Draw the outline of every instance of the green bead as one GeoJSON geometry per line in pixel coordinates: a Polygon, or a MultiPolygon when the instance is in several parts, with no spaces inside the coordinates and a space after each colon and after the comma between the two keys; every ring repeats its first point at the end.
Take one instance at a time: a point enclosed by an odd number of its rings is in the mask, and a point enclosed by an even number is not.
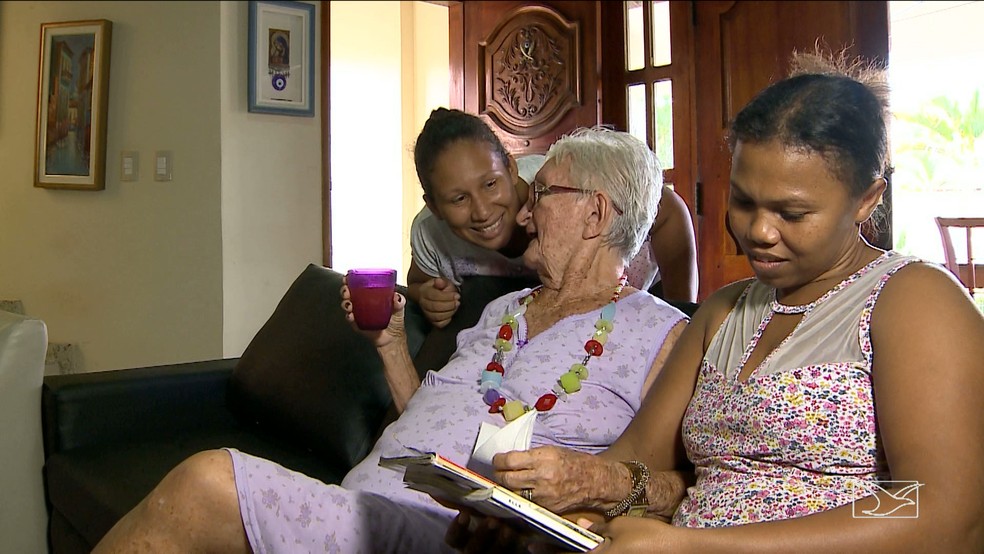
{"type": "Polygon", "coordinates": [[[593,336],[599,343],[603,345],[607,343],[608,332],[602,329],[598,329],[600,330],[596,330],[593,336]]]}
{"type": "Polygon", "coordinates": [[[584,380],[588,378],[588,369],[584,364],[576,363],[570,367],[570,372],[576,375],[580,380],[584,380]]]}
{"type": "Polygon", "coordinates": [[[508,352],[512,350],[512,343],[504,339],[497,338],[495,342],[495,346],[497,350],[504,352],[508,352]]]}
{"type": "Polygon", "coordinates": [[[613,329],[613,325],[612,321],[603,319],[596,320],[595,327],[596,329],[605,331],[606,332],[611,332],[613,329]]]}
{"type": "Polygon", "coordinates": [[[575,373],[571,372],[567,372],[562,375],[559,381],[565,392],[569,394],[577,392],[581,389],[581,381],[575,373]]]}

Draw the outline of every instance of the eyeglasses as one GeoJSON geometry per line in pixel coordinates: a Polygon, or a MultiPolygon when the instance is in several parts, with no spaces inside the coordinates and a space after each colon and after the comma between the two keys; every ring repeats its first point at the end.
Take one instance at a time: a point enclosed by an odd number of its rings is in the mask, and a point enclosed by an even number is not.
{"type": "MultiPolygon", "coordinates": [[[[534,180],[530,189],[530,201],[529,208],[531,212],[543,196],[559,193],[591,193],[596,190],[575,188],[556,185],[552,186],[548,186],[534,180]]],[[[612,201],[612,206],[618,215],[622,215],[622,210],[612,201]]]]}

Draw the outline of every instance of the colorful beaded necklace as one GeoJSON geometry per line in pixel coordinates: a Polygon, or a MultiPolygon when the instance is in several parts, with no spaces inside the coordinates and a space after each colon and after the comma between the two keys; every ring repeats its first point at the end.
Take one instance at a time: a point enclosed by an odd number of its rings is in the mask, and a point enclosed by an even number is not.
{"type": "Polygon", "coordinates": [[[613,329],[613,322],[616,311],[616,304],[627,281],[627,276],[623,274],[609,302],[602,308],[599,318],[595,323],[595,330],[584,346],[586,354],[581,361],[572,365],[568,371],[562,374],[550,392],[542,394],[532,408],[518,400],[507,400],[499,389],[505,374],[505,370],[502,364],[506,352],[513,350],[513,339],[518,327],[517,318],[523,315],[541,290],[543,286],[538,287],[520,300],[518,309],[511,313],[507,311],[503,318],[494,345],[495,351],[489,364],[481,373],[480,392],[491,413],[502,413],[506,421],[511,421],[532,409],[543,412],[551,410],[559,399],[566,399],[567,395],[577,392],[581,389],[581,382],[588,377],[587,365],[591,358],[601,356],[609,334],[613,329]]]}

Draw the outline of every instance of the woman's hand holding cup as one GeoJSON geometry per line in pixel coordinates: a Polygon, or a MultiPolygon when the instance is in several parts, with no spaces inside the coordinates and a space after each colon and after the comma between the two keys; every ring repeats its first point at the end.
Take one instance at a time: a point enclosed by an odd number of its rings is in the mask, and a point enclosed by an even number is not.
{"type": "Polygon", "coordinates": [[[354,269],[349,271],[343,279],[343,285],[341,289],[341,306],[346,315],[346,319],[353,327],[371,340],[376,347],[384,347],[398,340],[403,340],[405,336],[404,317],[405,297],[395,292],[395,283],[396,271],[391,269],[354,269]]]}

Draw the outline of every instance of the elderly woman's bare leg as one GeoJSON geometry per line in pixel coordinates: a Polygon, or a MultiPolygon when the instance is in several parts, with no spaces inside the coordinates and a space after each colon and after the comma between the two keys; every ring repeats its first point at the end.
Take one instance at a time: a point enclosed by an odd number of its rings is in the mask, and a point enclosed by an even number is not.
{"type": "Polygon", "coordinates": [[[129,552],[251,552],[241,518],[232,463],[228,452],[219,450],[197,453],[174,468],[149,495],[117,523],[94,549],[94,554],[129,552]]]}

